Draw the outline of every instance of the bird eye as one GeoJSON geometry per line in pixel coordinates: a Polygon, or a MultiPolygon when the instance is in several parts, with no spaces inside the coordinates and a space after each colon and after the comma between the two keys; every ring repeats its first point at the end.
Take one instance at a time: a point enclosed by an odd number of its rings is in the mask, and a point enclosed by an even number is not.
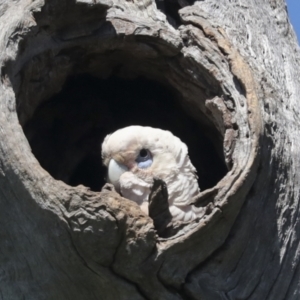
{"type": "Polygon", "coordinates": [[[136,159],[137,164],[139,168],[143,168],[141,169],[147,168],[151,166],[153,161],[152,156],[149,150],[142,148],[144,149],[141,149],[136,159]]]}
{"type": "Polygon", "coordinates": [[[149,154],[149,151],[145,149],[141,149],[139,153],[139,157],[143,158],[147,158],[149,154]]]}

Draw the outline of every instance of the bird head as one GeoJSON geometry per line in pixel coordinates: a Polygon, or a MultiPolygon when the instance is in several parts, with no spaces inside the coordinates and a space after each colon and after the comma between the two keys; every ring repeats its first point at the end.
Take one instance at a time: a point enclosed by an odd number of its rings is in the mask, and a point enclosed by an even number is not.
{"type": "Polygon", "coordinates": [[[102,145],[102,156],[104,164],[108,167],[108,180],[118,188],[120,176],[126,172],[130,172],[147,182],[152,183],[154,177],[168,176],[171,173],[176,172],[178,168],[178,156],[183,152],[187,153],[186,145],[184,144],[170,132],[149,127],[135,126],[131,126],[116,131],[106,137],[102,145]]]}

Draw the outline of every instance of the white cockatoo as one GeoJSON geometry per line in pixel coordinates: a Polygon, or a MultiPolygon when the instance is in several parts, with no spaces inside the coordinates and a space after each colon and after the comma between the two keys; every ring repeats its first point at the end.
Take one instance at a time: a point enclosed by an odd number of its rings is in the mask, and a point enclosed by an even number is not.
{"type": "Polygon", "coordinates": [[[111,134],[106,136],[102,145],[102,155],[103,161],[108,170],[108,176],[107,181],[113,184],[117,190],[126,198],[136,202],[144,212],[148,214],[148,199],[154,178],[162,179],[166,183],[169,196],[169,210],[174,220],[185,221],[193,220],[196,216],[197,212],[197,208],[189,203],[200,193],[197,180],[196,170],[189,159],[187,146],[178,138],[168,131],[163,130],[150,127],[134,126],[130,126],[118,130],[111,134]]]}

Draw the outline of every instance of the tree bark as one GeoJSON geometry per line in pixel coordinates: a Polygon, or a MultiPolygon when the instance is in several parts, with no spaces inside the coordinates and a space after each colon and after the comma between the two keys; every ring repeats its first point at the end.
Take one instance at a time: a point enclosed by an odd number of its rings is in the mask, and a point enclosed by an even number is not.
{"type": "MultiPolygon", "coordinates": [[[[300,181],[299,129],[300,53],[295,36],[288,19],[285,2],[281,0],[247,0],[231,1],[208,0],[195,2],[181,1],[153,1],[63,0],[35,1],[0,1],[0,62],[1,66],[0,105],[0,295],[1,299],[211,299],[300,299],[299,193],[300,181]],[[196,119],[207,132],[227,167],[227,173],[211,188],[202,190],[198,199],[191,199],[191,205],[202,207],[202,212],[196,220],[169,231],[165,237],[157,227],[163,220],[144,215],[135,203],[123,198],[108,185],[97,193],[82,185],[74,187],[54,178],[42,167],[30,148],[30,134],[24,132],[37,109],[54,94],[59,92],[67,78],[73,74],[88,73],[102,78],[107,77],[117,68],[120,76],[142,75],[172,87],[180,96],[182,108],[190,117],[196,119]]],[[[67,157],[61,170],[66,178],[72,168],[67,157]]]]}

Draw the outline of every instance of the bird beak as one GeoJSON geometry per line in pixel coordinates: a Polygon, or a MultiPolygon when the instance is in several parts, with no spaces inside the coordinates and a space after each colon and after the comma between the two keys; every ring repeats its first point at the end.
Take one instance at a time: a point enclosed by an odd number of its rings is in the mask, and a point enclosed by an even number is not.
{"type": "Polygon", "coordinates": [[[119,163],[113,159],[111,159],[109,163],[108,170],[108,181],[113,184],[116,190],[119,191],[120,187],[119,181],[120,177],[124,172],[128,171],[128,168],[124,165],[119,163]]]}

